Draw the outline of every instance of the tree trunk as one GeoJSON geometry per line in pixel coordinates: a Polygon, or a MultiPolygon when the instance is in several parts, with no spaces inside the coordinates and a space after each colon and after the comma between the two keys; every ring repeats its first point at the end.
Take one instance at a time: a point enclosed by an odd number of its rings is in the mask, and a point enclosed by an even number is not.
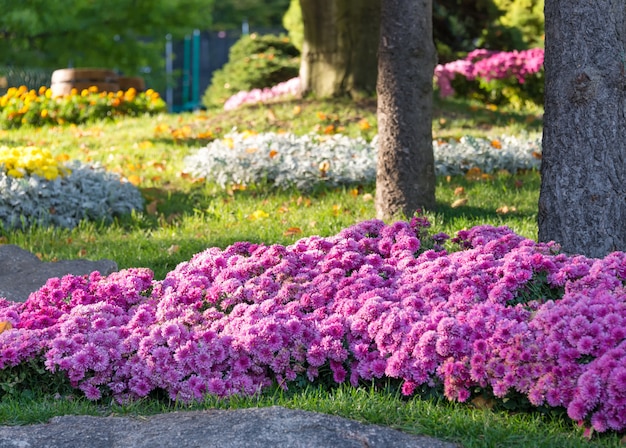
{"type": "Polygon", "coordinates": [[[376,87],[377,52],[379,32],[381,0],[300,0],[304,30],[304,41],[302,51],[300,75],[304,93],[312,93],[319,97],[341,96],[349,95],[355,98],[374,94],[376,87]]]}
{"type": "Polygon", "coordinates": [[[542,179],[538,213],[539,241],[557,241],[566,253],[601,257],[614,250],[626,251],[626,11],[623,0],[546,0],[545,7],[546,38],[545,43],[545,107],[543,140],[542,179]]]}
{"type": "Polygon", "coordinates": [[[378,218],[388,218],[402,213],[408,218],[418,209],[433,209],[435,205],[435,179],[432,140],[432,118],[433,74],[436,56],[432,35],[432,0],[385,0],[381,16],[381,35],[378,53],[378,127],[379,131],[376,191],[376,209],[378,218]]]}

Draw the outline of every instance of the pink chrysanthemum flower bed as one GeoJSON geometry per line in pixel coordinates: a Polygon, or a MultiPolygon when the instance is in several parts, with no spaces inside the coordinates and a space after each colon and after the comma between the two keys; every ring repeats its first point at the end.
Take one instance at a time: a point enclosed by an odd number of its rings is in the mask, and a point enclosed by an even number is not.
{"type": "Polygon", "coordinates": [[[86,278],[70,276],[51,280],[24,303],[0,302],[0,319],[10,321],[14,328],[0,334],[0,367],[5,368],[42,356],[49,371],[62,371],[90,400],[112,395],[121,402],[145,396],[155,390],[165,390],[171,398],[186,401],[201,400],[206,393],[224,397],[235,394],[253,394],[274,384],[287,388],[295,379],[315,381],[327,370],[335,382],[357,384],[379,378],[398,379],[406,396],[423,387],[442,385],[449,400],[467,401],[475,389],[491,390],[498,398],[514,392],[524,394],[532,404],[566,408],[571,419],[590,424],[598,431],[623,430],[626,426],[626,254],[617,251],[600,260],[559,254],[557,246],[527,240],[505,227],[481,226],[459,232],[454,241],[461,249],[447,253],[440,245],[448,236],[439,234],[428,240],[419,237],[429,224],[423,217],[387,225],[377,219],[357,224],[332,237],[307,237],[290,246],[237,243],[225,249],[210,248],[182,264],[158,282],[147,269],[128,269],[103,278],[96,273],[86,278]],[[422,247],[435,242],[434,250],[422,247]]]}
{"type": "Polygon", "coordinates": [[[289,96],[298,96],[301,91],[301,85],[300,78],[296,77],[278,84],[271,87],[260,89],[253,89],[249,91],[241,91],[229,98],[224,105],[224,110],[233,110],[243,105],[249,104],[266,103],[289,96]]]}
{"type": "Polygon", "coordinates": [[[471,52],[465,58],[445,64],[440,64],[435,67],[434,76],[441,97],[446,97],[455,94],[451,83],[457,74],[463,76],[469,80],[480,78],[488,81],[513,77],[522,85],[528,76],[538,73],[543,69],[544,51],[541,47],[519,51],[492,51],[484,49],[478,49],[471,52]]]}

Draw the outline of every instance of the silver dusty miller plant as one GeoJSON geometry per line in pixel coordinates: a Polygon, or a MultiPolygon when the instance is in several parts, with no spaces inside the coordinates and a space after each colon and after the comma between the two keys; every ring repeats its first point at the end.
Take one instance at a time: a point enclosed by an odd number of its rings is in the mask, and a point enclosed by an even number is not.
{"type": "Polygon", "coordinates": [[[0,170],[0,222],[5,229],[23,229],[33,225],[72,228],[78,225],[81,220],[86,220],[110,222],[116,217],[143,209],[143,199],[139,190],[131,183],[123,182],[118,174],[107,172],[103,167],[96,165],[88,165],[73,160],[66,165],[71,171],[70,175],[50,180],[35,175],[19,178],[10,177],[0,170]]]}
{"type": "MultiPolygon", "coordinates": [[[[280,188],[296,187],[301,190],[309,190],[320,184],[331,186],[372,183],[376,179],[377,136],[370,143],[361,138],[350,138],[342,135],[324,136],[313,134],[304,135],[265,133],[254,135],[243,133],[230,133],[223,139],[214,141],[185,158],[185,171],[199,178],[204,178],[223,187],[234,184],[248,185],[260,182],[266,182],[280,188]]],[[[489,173],[504,170],[514,173],[521,169],[538,169],[540,165],[541,138],[503,136],[498,139],[500,148],[493,147],[491,140],[466,136],[457,141],[433,142],[436,175],[462,174],[473,167],[479,168],[484,172],[489,173]]]]}

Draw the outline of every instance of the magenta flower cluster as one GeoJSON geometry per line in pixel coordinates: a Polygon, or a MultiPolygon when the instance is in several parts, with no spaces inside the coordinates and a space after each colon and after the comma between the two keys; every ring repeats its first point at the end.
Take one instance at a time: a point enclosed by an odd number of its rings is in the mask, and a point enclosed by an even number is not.
{"type": "Polygon", "coordinates": [[[96,272],[85,278],[71,276],[51,280],[24,303],[0,302],[0,320],[10,320],[14,328],[0,334],[0,367],[12,366],[41,355],[48,370],[66,372],[71,383],[92,400],[109,394],[121,402],[146,396],[153,390],[165,390],[173,400],[201,400],[206,393],[222,397],[255,393],[275,383],[286,389],[294,379],[315,381],[328,371],[336,383],[358,384],[384,377],[401,380],[403,394],[412,395],[418,387],[443,385],[447,398],[465,402],[477,388],[489,389],[499,398],[513,392],[525,394],[533,405],[564,406],[572,419],[592,425],[597,431],[626,429],[626,254],[617,251],[600,260],[560,254],[556,245],[539,243],[524,238],[505,227],[480,226],[459,233],[451,242],[460,246],[454,253],[443,250],[448,236],[440,233],[426,240],[422,235],[429,222],[420,217],[388,225],[376,220],[359,223],[331,237],[309,236],[289,246],[237,243],[225,249],[210,248],[175,268],[161,281],[155,281],[148,269],[129,269],[102,278],[96,272]]]}
{"type": "Polygon", "coordinates": [[[543,70],[544,51],[541,47],[520,51],[491,51],[483,49],[478,49],[471,52],[463,59],[444,64],[437,65],[434,72],[435,80],[441,96],[445,97],[455,94],[451,82],[458,74],[470,80],[481,78],[488,82],[495,79],[515,78],[520,84],[524,84],[526,78],[543,70]]]}
{"type": "Polygon", "coordinates": [[[249,91],[241,91],[232,96],[225,102],[224,107],[225,110],[233,110],[243,105],[248,104],[266,103],[287,96],[295,96],[299,95],[301,87],[300,78],[296,77],[271,87],[260,89],[253,89],[249,91]]]}

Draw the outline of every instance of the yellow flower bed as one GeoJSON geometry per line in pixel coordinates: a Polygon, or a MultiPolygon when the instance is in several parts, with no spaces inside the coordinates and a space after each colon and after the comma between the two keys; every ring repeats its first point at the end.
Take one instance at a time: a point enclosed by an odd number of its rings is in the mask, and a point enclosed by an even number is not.
{"type": "Polygon", "coordinates": [[[79,124],[104,119],[111,119],[123,116],[137,116],[145,114],[154,114],[166,112],[167,106],[156,90],[149,89],[144,92],[138,92],[134,87],[125,91],[109,92],[99,92],[95,86],[79,91],[73,88],[69,95],[54,98],[50,89],[45,86],[36,91],[22,86],[9,88],[6,94],[0,97],[0,128],[10,129],[20,127],[24,125],[37,126],[65,124],[72,123],[79,124]]]}
{"type": "Polygon", "coordinates": [[[63,157],[55,158],[49,150],[33,146],[28,146],[24,147],[0,147],[0,167],[9,176],[20,178],[29,175],[36,175],[49,180],[53,180],[58,177],[70,174],[70,170],[65,167],[63,161],[63,157]]]}

